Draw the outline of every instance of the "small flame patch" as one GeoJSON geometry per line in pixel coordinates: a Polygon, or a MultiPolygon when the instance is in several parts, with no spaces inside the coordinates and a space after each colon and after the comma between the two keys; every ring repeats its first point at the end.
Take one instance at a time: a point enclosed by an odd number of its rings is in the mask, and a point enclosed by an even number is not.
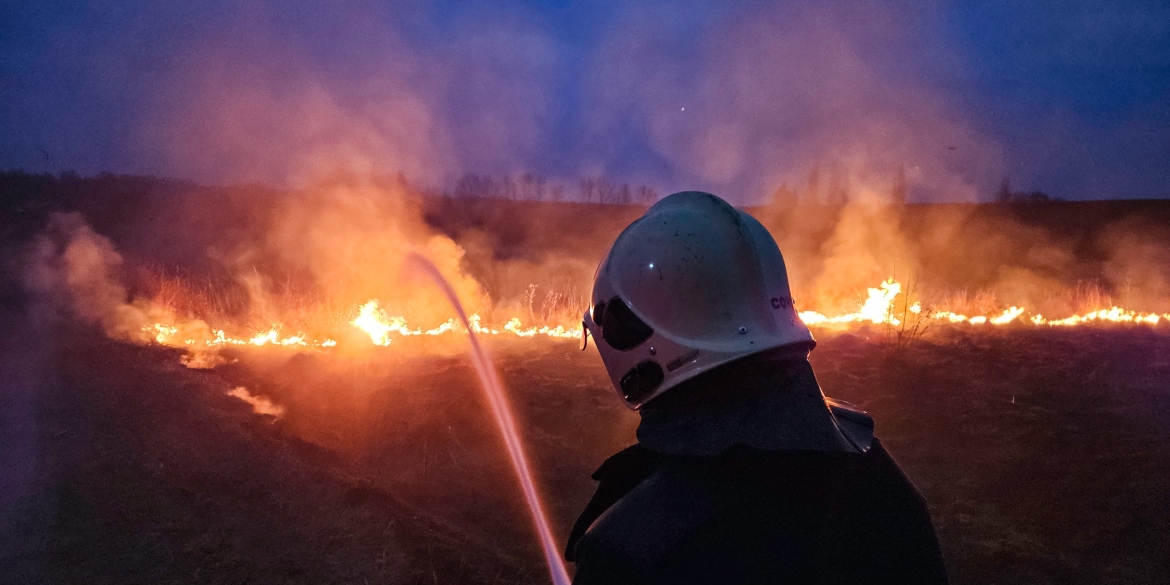
{"type": "Polygon", "coordinates": [[[239,399],[252,405],[255,413],[258,414],[272,416],[276,418],[283,416],[285,409],[281,406],[273,403],[269,398],[262,396],[253,396],[244,386],[238,386],[227,393],[228,395],[239,399]]]}

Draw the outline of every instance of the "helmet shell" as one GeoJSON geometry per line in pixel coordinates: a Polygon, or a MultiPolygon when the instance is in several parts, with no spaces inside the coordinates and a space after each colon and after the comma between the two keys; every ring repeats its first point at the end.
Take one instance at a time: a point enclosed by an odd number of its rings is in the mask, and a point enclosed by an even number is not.
{"type": "Polygon", "coordinates": [[[814,342],[811,333],[796,313],[781,252],[768,231],[753,217],[709,193],[691,191],[675,193],[659,201],[620,234],[598,268],[592,294],[592,306],[584,319],[623,402],[635,409],[689,378],[735,359],[785,345],[814,342]],[[610,302],[621,302],[654,332],[633,348],[618,349],[606,342],[593,309],[610,302]],[[660,366],[662,381],[649,393],[632,397],[623,391],[622,379],[646,361],[660,366]]]}

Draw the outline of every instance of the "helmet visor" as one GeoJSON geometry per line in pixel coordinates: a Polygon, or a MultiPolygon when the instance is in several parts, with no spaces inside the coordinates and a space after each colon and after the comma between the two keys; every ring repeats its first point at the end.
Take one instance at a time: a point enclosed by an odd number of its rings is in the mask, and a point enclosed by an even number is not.
{"type": "MultiPolygon", "coordinates": [[[[642,345],[654,335],[654,329],[639,318],[625,303],[621,298],[616,296],[606,301],[598,303],[584,315],[583,325],[599,344],[604,342],[610,349],[622,352],[628,352],[642,345]]],[[[665,373],[661,365],[653,360],[643,360],[629,369],[616,381],[620,397],[631,407],[636,409],[660,387],[665,379],[665,373]]]]}
{"type": "Polygon", "coordinates": [[[629,351],[639,346],[651,337],[654,333],[654,329],[637,316],[620,297],[615,296],[608,301],[599,303],[594,307],[592,317],[595,324],[601,334],[601,338],[610,346],[619,351],[629,351]]]}
{"type": "Polygon", "coordinates": [[[628,371],[620,380],[620,389],[623,399],[630,404],[639,405],[649,397],[664,381],[665,373],[659,364],[651,360],[646,360],[639,363],[628,371]]]}

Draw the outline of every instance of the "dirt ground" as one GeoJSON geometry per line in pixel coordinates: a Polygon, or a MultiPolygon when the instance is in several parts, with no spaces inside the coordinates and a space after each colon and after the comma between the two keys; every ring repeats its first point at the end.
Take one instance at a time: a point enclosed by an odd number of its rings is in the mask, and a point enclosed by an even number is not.
{"type": "MultiPolygon", "coordinates": [[[[392,348],[344,361],[327,354],[245,353],[233,364],[210,371],[185,370],[172,350],[113,343],[93,332],[9,316],[4,323],[0,451],[0,583],[547,583],[536,539],[502,448],[467,361],[460,356],[403,358],[392,348]],[[253,414],[250,406],[225,393],[240,385],[285,407],[280,419],[253,414]]],[[[953,583],[1164,583],[1170,569],[1170,331],[1165,326],[1067,330],[1020,328],[940,330],[907,347],[892,347],[860,334],[824,335],[812,359],[825,393],[859,404],[876,417],[878,434],[930,502],[953,583]]],[[[594,488],[587,476],[606,456],[631,442],[638,418],[618,404],[594,350],[580,352],[573,342],[514,340],[490,345],[511,394],[555,532],[561,540],[594,488]]]]}

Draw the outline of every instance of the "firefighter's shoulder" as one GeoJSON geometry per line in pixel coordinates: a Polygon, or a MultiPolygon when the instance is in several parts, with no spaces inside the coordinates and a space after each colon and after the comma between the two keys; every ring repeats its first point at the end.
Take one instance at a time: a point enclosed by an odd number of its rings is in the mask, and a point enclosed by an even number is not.
{"type": "Polygon", "coordinates": [[[701,469],[690,469],[684,466],[666,465],[656,471],[607,510],[590,526],[577,545],[578,583],[599,583],[622,577],[618,582],[638,582],[654,572],[656,566],[702,524],[717,514],[726,489],[701,469]]]}

